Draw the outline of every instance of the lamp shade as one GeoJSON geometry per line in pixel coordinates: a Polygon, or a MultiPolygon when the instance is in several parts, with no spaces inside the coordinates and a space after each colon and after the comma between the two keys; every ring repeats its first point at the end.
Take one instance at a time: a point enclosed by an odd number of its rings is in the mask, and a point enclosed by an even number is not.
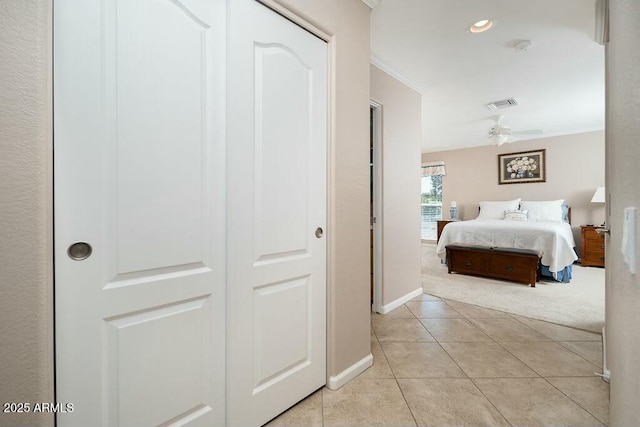
{"type": "Polygon", "coordinates": [[[592,203],[605,203],[605,187],[598,187],[593,196],[591,200],[592,203]]]}

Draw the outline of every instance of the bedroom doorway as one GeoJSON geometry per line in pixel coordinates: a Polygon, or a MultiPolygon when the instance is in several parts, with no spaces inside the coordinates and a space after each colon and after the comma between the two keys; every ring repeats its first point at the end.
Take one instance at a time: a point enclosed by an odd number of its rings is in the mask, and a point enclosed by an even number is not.
{"type": "Polygon", "coordinates": [[[372,100],[370,103],[370,274],[370,284],[371,290],[370,295],[373,312],[380,312],[382,308],[382,230],[383,226],[382,215],[382,105],[372,100]]]}

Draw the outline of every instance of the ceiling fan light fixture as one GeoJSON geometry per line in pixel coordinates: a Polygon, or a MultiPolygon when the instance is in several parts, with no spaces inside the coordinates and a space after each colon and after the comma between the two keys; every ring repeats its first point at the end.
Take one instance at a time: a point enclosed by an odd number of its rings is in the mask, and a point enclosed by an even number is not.
{"type": "Polygon", "coordinates": [[[494,26],[494,21],[493,21],[489,19],[484,19],[476,22],[472,24],[469,28],[469,32],[474,33],[481,33],[490,29],[494,26]]]}
{"type": "Polygon", "coordinates": [[[496,135],[491,138],[494,144],[498,146],[500,146],[505,143],[508,142],[509,142],[509,136],[505,135],[496,135]]]}
{"type": "Polygon", "coordinates": [[[527,51],[532,45],[533,44],[531,40],[520,40],[513,45],[514,50],[518,52],[520,52],[527,51]]]}

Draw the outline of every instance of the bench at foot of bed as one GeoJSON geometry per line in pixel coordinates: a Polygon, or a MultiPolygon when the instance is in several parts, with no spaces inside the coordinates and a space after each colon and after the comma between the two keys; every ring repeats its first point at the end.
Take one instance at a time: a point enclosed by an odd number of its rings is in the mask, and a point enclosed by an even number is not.
{"type": "Polygon", "coordinates": [[[449,273],[456,272],[464,274],[509,280],[527,284],[534,288],[538,277],[538,268],[541,254],[534,250],[506,248],[497,248],[480,246],[464,245],[446,245],[446,255],[449,273]]]}

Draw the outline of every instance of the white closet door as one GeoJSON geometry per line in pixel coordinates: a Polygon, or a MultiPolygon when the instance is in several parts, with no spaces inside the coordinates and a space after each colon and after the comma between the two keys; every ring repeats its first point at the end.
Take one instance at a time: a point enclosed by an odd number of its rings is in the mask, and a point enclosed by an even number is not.
{"type": "Polygon", "coordinates": [[[326,383],[326,174],[327,120],[327,47],[326,43],[257,2],[250,0],[235,0],[229,3],[228,110],[228,366],[228,421],[231,426],[256,426],[264,423],[326,383]]]}
{"type": "Polygon", "coordinates": [[[224,425],[225,416],[225,318],[224,314],[225,222],[224,83],[225,1],[191,0],[56,0],[54,4],[54,45],[56,376],[57,401],[74,404],[74,412],[58,415],[58,426],[224,425]]]}

